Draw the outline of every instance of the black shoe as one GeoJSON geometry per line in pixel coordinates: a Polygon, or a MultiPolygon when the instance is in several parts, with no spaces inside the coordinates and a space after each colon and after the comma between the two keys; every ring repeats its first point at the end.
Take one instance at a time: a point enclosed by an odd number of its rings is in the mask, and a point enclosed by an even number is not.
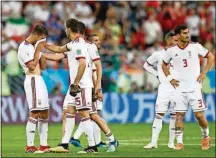
{"type": "Polygon", "coordinates": [[[102,148],[107,147],[107,144],[106,143],[101,141],[97,146],[98,148],[102,148]]]}
{"type": "Polygon", "coordinates": [[[69,144],[66,144],[60,143],[56,146],[62,146],[64,149],[69,150],[69,144]]]}
{"type": "Polygon", "coordinates": [[[90,148],[90,146],[86,148],[82,151],[77,152],[79,153],[98,153],[98,151],[97,146],[91,146],[90,148]]]}

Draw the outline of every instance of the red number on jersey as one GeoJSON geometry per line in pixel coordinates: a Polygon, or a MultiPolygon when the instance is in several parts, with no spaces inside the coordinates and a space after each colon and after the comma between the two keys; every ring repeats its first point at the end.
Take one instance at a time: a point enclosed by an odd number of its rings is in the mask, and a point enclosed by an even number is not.
{"type": "Polygon", "coordinates": [[[187,67],[188,66],[187,61],[187,59],[183,59],[184,65],[183,67],[187,67]]]}
{"type": "Polygon", "coordinates": [[[202,108],[203,104],[202,105],[202,100],[200,99],[198,100],[199,108],[202,108]]]}
{"type": "Polygon", "coordinates": [[[76,97],[78,98],[75,98],[75,103],[77,106],[81,105],[80,97],[76,97]]]}

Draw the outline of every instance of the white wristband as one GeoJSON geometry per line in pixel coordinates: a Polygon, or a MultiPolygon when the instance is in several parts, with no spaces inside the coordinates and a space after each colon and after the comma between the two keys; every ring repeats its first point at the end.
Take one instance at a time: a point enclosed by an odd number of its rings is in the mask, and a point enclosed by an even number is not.
{"type": "Polygon", "coordinates": [[[35,50],[40,42],[45,42],[46,40],[46,38],[45,38],[43,39],[42,39],[36,42],[35,46],[35,50]]]}
{"type": "Polygon", "coordinates": [[[174,79],[172,75],[169,75],[166,77],[169,82],[174,79]]]}

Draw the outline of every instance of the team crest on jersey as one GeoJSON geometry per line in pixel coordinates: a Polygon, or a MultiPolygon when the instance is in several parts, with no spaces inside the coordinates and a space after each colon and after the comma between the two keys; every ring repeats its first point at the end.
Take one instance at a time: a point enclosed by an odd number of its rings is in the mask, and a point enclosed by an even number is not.
{"type": "Polygon", "coordinates": [[[189,58],[191,58],[192,57],[191,52],[191,51],[188,52],[189,58]]]}
{"type": "Polygon", "coordinates": [[[76,54],[79,55],[81,55],[81,49],[77,49],[79,50],[76,50],[76,54]]]}

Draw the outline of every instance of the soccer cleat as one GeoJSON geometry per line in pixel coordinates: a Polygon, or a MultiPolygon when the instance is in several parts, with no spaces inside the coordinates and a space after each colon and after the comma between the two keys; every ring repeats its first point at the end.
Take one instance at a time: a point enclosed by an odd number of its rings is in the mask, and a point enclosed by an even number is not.
{"type": "Polygon", "coordinates": [[[150,149],[157,148],[157,144],[150,143],[142,148],[146,149],[150,149]]]}
{"type": "Polygon", "coordinates": [[[74,139],[73,137],[71,138],[70,138],[69,142],[76,147],[81,147],[82,149],[82,146],[79,140],[78,139],[74,139]]]}
{"type": "Polygon", "coordinates": [[[88,147],[83,150],[78,152],[79,153],[85,153],[83,154],[88,153],[98,153],[98,151],[97,146],[92,146],[90,147],[91,146],[88,147]]]}
{"type": "Polygon", "coordinates": [[[168,148],[173,149],[175,148],[174,143],[169,142],[168,144],[168,148]]]}
{"type": "Polygon", "coordinates": [[[38,150],[40,153],[44,153],[49,152],[49,150],[50,146],[44,146],[40,145],[40,149],[38,150]]]}
{"type": "Polygon", "coordinates": [[[106,143],[101,141],[97,146],[98,148],[102,148],[107,147],[107,144],[106,143]]]}
{"type": "Polygon", "coordinates": [[[184,145],[182,143],[178,143],[175,147],[174,150],[184,150],[184,145]]]}
{"type": "Polygon", "coordinates": [[[50,153],[51,152],[58,153],[68,153],[69,151],[68,147],[64,147],[64,144],[58,144],[58,146],[53,148],[49,148],[50,153]]]}
{"type": "Polygon", "coordinates": [[[109,143],[109,146],[107,152],[113,152],[117,149],[115,148],[119,146],[119,142],[115,139],[114,141],[109,143]]]}
{"type": "Polygon", "coordinates": [[[208,138],[203,138],[202,143],[202,150],[208,150],[210,147],[210,141],[211,141],[210,137],[206,137],[208,138]]]}
{"type": "Polygon", "coordinates": [[[34,153],[39,150],[34,146],[26,146],[26,153],[34,153]]]}

